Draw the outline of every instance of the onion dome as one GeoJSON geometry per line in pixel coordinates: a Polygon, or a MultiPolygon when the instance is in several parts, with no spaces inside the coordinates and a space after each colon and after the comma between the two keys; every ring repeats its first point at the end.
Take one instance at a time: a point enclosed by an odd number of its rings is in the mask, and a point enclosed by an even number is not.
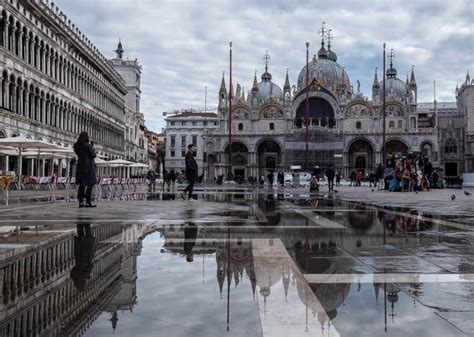
{"type": "MultiPolygon", "coordinates": [[[[380,83],[380,87],[383,88],[383,84],[385,81],[385,90],[387,96],[391,96],[406,97],[407,95],[407,85],[408,84],[396,77],[397,71],[393,65],[393,54],[391,54],[390,67],[386,72],[386,79],[380,83]]],[[[383,99],[383,89],[380,93],[380,98],[383,99]]]]}
{"type": "MultiPolygon", "coordinates": [[[[336,88],[349,92],[351,87],[349,78],[343,67],[335,61],[326,55],[318,58],[315,56],[309,64],[309,83],[311,83],[313,79],[315,79],[324,86],[329,89],[336,88]]],[[[298,87],[301,89],[306,86],[306,78],[307,68],[305,65],[298,76],[298,87]]]]}

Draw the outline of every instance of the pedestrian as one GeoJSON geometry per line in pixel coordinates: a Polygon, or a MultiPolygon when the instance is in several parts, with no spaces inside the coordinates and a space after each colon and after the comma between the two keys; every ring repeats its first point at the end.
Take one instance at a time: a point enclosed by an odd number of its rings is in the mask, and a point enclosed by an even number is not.
{"type": "Polygon", "coordinates": [[[274,176],[272,171],[269,171],[267,175],[267,178],[270,186],[272,187],[273,185],[274,180],[274,176]]]}
{"type": "Polygon", "coordinates": [[[376,183],[380,184],[379,185],[379,190],[382,190],[384,187],[384,180],[383,182],[384,176],[384,170],[381,163],[379,163],[376,169],[375,175],[376,183]]]}
{"type": "Polygon", "coordinates": [[[428,190],[432,187],[433,183],[432,179],[433,167],[432,163],[431,163],[427,157],[424,161],[423,172],[427,180],[427,190],[428,190]]]}
{"type": "Polygon", "coordinates": [[[336,186],[338,187],[340,186],[341,178],[341,173],[339,170],[336,174],[335,179],[336,177],[336,186]]]}
{"type": "Polygon", "coordinates": [[[356,172],[354,171],[352,171],[350,175],[350,186],[355,186],[356,184],[355,185],[356,177],[356,172]]]}
{"type": "Polygon", "coordinates": [[[319,185],[317,177],[315,174],[312,174],[310,180],[310,192],[318,192],[319,190],[319,185]]]}
{"type": "Polygon", "coordinates": [[[361,183],[363,179],[363,174],[361,170],[359,170],[358,172],[357,170],[356,177],[356,186],[361,186],[361,183]]]}
{"type": "Polygon", "coordinates": [[[147,173],[148,187],[148,192],[151,192],[155,190],[155,173],[154,171],[150,169],[147,173]]]}
{"type": "Polygon", "coordinates": [[[375,189],[376,185],[376,180],[374,172],[371,171],[369,174],[369,187],[372,188],[372,184],[375,189]]]}
{"type": "MultiPolygon", "coordinates": [[[[188,181],[188,186],[184,189],[184,194],[188,193],[188,200],[193,200],[193,188],[196,181],[198,177],[198,167],[196,162],[194,158],[194,154],[196,150],[196,147],[193,143],[188,146],[188,151],[185,158],[186,174],[186,178],[188,181]]],[[[185,196],[181,192],[181,197],[185,200],[185,196]]]]}
{"type": "Polygon", "coordinates": [[[318,181],[319,184],[319,180],[321,176],[321,170],[319,166],[315,166],[313,170],[312,175],[314,175],[318,181]]]}
{"type": "Polygon", "coordinates": [[[331,164],[327,170],[326,170],[325,174],[328,180],[328,187],[329,191],[333,191],[335,174],[335,170],[333,168],[331,164]]]}
{"type": "Polygon", "coordinates": [[[91,203],[92,191],[93,188],[96,183],[96,167],[95,160],[96,154],[94,148],[93,143],[89,141],[89,135],[85,132],[81,132],[73,148],[78,158],[76,172],[76,184],[79,184],[78,195],[79,207],[97,207],[91,203]],[[86,200],[86,204],[84,204],[84,197],[86,200]]]}
{"type": "Polygon", "coordinates": [[[174,190],[176,186],[176,181],[177,177],[175,171],[174,173],[174,169],[172,169],[169,174],[169,179],[171,183],[171,188],[174,190]]]}

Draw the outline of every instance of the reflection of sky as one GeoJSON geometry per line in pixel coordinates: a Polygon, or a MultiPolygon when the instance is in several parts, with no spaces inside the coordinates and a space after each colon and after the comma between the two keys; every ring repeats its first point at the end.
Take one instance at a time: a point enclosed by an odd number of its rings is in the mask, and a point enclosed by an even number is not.
{"type": "Polygon", "coordinates": [[[387,333],[384,332],[384,293],[383,288],[380,289],[378,304],[376,302],[374,288],[372,284],[361,284],[360,291],[357,291],[358,287],[351,287],[351,291],[345,300],[344,304],[337,309],[337,316],[333,319],[333,323],[341,336],[388,336],[398,337],[402,336],[406,337],[441,336],[447,337],[456,336],[464,336],[449,324],[434,314],[434,310],[423,306],[416,302],[410,297],[402,292],[398,293],[399,298],[394,307],[394,312],[395,316],[392,318],[391,302],[387,302],[387,333]]]}
{"type": "Polygon", "coordinates": [[[138,304],[133,308],[133,313],[128,312],[118,312],[119,320],[114,334],[110,319],[111,313],[103,312],[86,332],[85,336],[112,336],[116,337],[147,336],[157,335],[162,336],[220,336],[243,336],[248,337],[251,330],[253,336],[261,336],[261,331],[258,304],[257,300],[253,299],[251,284],[244,273],[240,284],[236,288],[233,280],[231,285],[230,312],[230,331],[226,333],[226,309],[227,279],[224,285],[223,297],[221,300],[216,274],[216,260],[215,255],[204,257],[204,264],[205,275],[203,279],[203,261],[202,256],[194,255],[194,262],[190,263],[186,262],[185,258],[167,253],[159,253],[164,241],[158,232],[145,237],[141,254],[138,258],[137,300],[138,304]]]}

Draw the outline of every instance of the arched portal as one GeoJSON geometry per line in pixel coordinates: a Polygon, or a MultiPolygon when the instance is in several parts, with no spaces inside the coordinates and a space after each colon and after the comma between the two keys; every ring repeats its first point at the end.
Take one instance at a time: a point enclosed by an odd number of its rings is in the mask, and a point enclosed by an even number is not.
{"type": "MultiPolygon", "coordinates": [[[[328,101],[323,98],[319,97],[310,97],[309,100],[309,121],[310,125],[332,128],[336,126],[335,113],[331,105],[328,101]]],[[[302,101],[298,108],[296,112],[295,121],[295,125],[297,128],[301,128],[305,126],[306,122],[306,101],[302,101]]]]}
{"type": "Polygon", "coordinates": [[[240,142],[236,141],[229,144],[225,147],[225,161],[228,168],[229,166],[229,155],[231,152],[231,165],[233,177],[235,178],[238,176],[244,179],[246,178],[248,173],[247,171],[247,167],[249,164],[249,151],[246,145],[240,142]]]}
{"type": "Polygon", "coordinates": [[[350,146],[348,151],[348,155],[349,173],[355,170],[360,170],[365,173],[374,169],[374,151],[372,146],[367,140],[363,139],[359,139],[354,142],[350,146]]]}
{"type": "MultiPolygon", "coordinates": [[[[407,155],[409,151],[408,147],[405,143],[400,140],[396,139],[391,139],[393,140],[389,140],[386,144],[387,152],[386,150],[387,159],[392,159],[392,163],[394,159],[395,159],[403,157],[407,155]]],[[[383,157],[384,150],[382,146],[381,155],[383,157]]],[[[392,164],[388,163],[387,164],[389,168],[392,164]]],[[[380,162],[384,162],[383,160],[380,162]]]]}
{"type": "Polygon", "coordinates": [[[261,142],[257,147],[257,152],[258,172],[259,176],[264,175],[266,171],[278,171],[281,167],[281,149],[278,143],[274,140],[270,139],[266,139],[261,142]]]}

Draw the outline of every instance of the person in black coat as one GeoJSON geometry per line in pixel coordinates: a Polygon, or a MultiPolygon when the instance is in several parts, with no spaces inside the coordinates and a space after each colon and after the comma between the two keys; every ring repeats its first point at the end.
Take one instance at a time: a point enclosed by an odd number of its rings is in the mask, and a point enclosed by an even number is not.
{"type": "MultiPolygon", "coordinates": [[[[185,195],[188,194],[188,200],[192,200],[193,192],[193,188],[196,181],[198,177],[198,166],[194,158],[194,154],[196,150],[196,147],[193,143],[188,146],[188,151],[185,158],[185,162],[186,170],[185,174],[189,184],[185,189],[184,192],[185,195]]],[[[186,198],[181,192],[181,196],[184,200],[186,198]]]]}
{"type": "Polygon", "coordinates": [[[325,174],[328,180],[328,185],[329,191],[333,191],[335,174],[335,170],[333,168],[331,164],[327,170],[326,170],[325,174]]]}
{"type": "Polygon", "coordinates": [[[82,131],[73,147],[78,158],[76,172],[76,184],[79,185],[78,194],[79,207],[97,207],[91,204],[91,199],[93,186],[96,184],[96,168],[95,159],[96,155],[92,141],[90,144],[88,134],[82,131]],[[83,203],[85,197],[86,201],[86,204],[83,203]]]}

